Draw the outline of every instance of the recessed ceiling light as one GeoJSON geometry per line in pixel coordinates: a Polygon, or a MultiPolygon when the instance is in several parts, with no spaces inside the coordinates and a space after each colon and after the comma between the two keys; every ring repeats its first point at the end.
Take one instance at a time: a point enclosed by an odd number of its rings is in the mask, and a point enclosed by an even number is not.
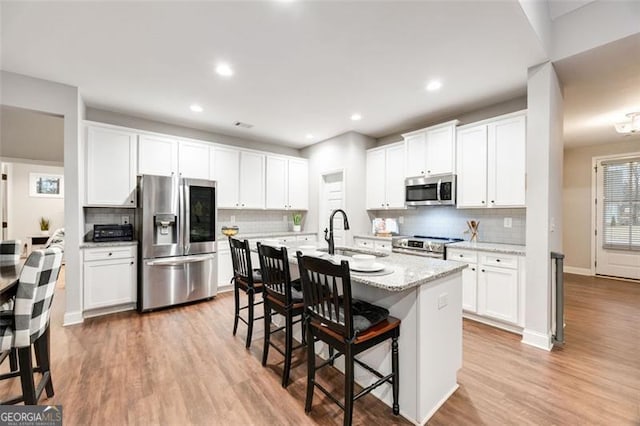
{"type": "Polygon", "coordinates": [[[308,139],[313,139],[314,135],[313,137],[313,134],[307,134],[306,137],[308,139]]]}
{"type": "Polygon", "coordinates": [[[217,65],[216,70],[217,74],[218,74],[225,77],[232,76],[234,73],[232,69],[228,64],[224,63],[217,65]]]}
{"type": "Polygon", "coordinates": [[[427,84],[426,89],[428,91],[435,91],[441,88],[443,86],[442,85],[441,81],[437,80],[432,80],[427,84]]]}
{"type": "Polygon", "coordinates": [[[193,104],[190,106],[190,110],[197,113],[203,112],[203,108],[199,105],[197,104],[193,104]]]}
{"type": "Polygon", "coordinates": [[[356,121],[361,120],[362,116],[360,114],[356,113],[352,114],[350,118],[351,118],[352,121],[356,121]]]}

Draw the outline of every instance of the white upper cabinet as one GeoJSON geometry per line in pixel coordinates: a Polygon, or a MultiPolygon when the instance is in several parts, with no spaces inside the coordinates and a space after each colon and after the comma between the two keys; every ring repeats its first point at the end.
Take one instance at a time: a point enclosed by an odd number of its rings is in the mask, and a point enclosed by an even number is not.
{"type": "Polygon", "coordinates": [[[253,152],[243,151],[240,154],[240,207],[244,208],[261,209],[265,207],[265,155],[253,152]]]}
{"type": "Polygon", "coordinates": [[[457,194],[457,207],[525,207],[525,189],[526,167],[525,163],[526,147],[526,112],[519,112],[459,128],[457,138],[457,173],[458,177],[457,194]]]}
{"type": "Polygon", "coordinates": [[[308,210],[308,194],[309,190],[308,161],[301,159],[288,159],[288,208],[295,210],[308,210]]]}
{"type": "Polygon", "coordinates": [[[486,124],[457,131],[457,207],[486,207],[487,177],[487,129],[486,124]]]}
{"type": "Polygon", "coordinates": [[[178,170],[181,177],[199,179],[209,179],[210,173],[210,154],[209,152],[211,145],[206,143],[180,141],[179,145],[178,160],[178,170]]]}
{"type": "Polygon", "coordinates": [[[153,175],[170,176],[175,174],[178,168],[178,142],[174,139],[151,135],[140,135],[138,141],[138,175],[148,174],[153,175]]]}
{"type": "Polygon", "coordinates": [[[404,167],[405,149],[404,141],[389,146],[372,149],[367,151],[366,164],[366,203],[367,209],[401,209],[405,207],[405,192],[404,181],[405,171],[404,167]]]}
{"type": "Polygon", "coordinates": [[[288,167],[287,158],[267,156],[266,161],[266,209],[284,209],[288,208],[288,167]]]}
{"type": "Polygon", "coordinates": [[[217,147],[215,147],[213,157],[214,160],[212,178],[217,181],[217,200],[218,208],[235,208],[239,207],[240,175],[240,154],[239,150],[217,147]]]}
{"type": "Polygon", "coordinates": [[[424,175],[426,176],[449,173],[453,173],[455,169],[455,126],[459,121],[455,120],[409,133],[403,135],[405,141],[406,155],[406,176],[411,177],[424,175]]]}
{"type": "Polygon", "coordinates": [[[95,206],[136,207],[135,191],[136,187],[136,147],[137,137],[136,133],[108,128],[89,126],[87,130],[86,149],[86,205],[95,206]]]}
{"type": "Polygon", "coordinates": [[[495,166],[488,169],[488,197],[489,205],[504,207],[525,205],[526,147],[526,118],[524,115],[498,121],[488,128],[488,164],[495,166]]]}

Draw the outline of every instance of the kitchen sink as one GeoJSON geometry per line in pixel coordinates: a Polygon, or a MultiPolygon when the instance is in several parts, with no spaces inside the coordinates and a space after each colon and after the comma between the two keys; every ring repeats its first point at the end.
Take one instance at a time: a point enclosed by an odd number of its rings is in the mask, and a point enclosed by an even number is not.
{"type": "MultiPolygon", "coordinates": [[[[335,255],[340,256],[347,257],[351,257],[357,254],[369,254],[373,255],[377,257],[385,257],[390,254],[384,252],[368,249],[353,247],[336,247],[335,251],[335,255]]],[[[326,253],[329,250],[326,248],[319,248],[318,251],[326,253]]],[[[325,257],[324,255],[319,257],[325,257]]]]}

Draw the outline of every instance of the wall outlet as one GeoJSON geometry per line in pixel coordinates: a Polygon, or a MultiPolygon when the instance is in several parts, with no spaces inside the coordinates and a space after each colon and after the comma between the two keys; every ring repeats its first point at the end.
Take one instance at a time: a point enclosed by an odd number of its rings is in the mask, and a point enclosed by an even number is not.
{"type": "Polygon", "coordinates": [[[505,217],[504,220],[504,227],[507,228],[512,228],[512,218],[510,217],[505,217]]]}
{"type": "Polygon", "coordinates": [[[438,309],[442,309],[448,305],[448,293],[442,293],[438,298],[438,309]]]}
{"type": "Polygon", "coordinates": [[[121,224],[123,225],[131,223],[128,215],[122,215],[121,218],[121,224]]]}
{"type": "Polygon", "coordinates": [[[282,217],[282,221],[285,222],[287,222],[288,218],[288,217],[287,215],[283,215],[282,217]]]}
{"type": "Polygon", "coordinates": [[[398,219],[398,223],[400,224],[404,224],[404,216],[399,216],[398,219]]]}
{"type": "Polygon", "coordinates": [[[236,217],[235,215],[231,215],[230,218],[230,222],[235,223],[236,221],[236,217]]]}

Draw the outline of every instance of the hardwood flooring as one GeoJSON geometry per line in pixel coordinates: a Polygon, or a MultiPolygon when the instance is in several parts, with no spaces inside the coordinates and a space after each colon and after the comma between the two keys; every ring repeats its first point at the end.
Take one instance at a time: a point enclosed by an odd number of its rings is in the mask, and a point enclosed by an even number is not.
{"type": "MultiPolygon", "coordinates": [[[[342,422],[342,411],[319,392],[315,393],[313,411],[307,416],[304,412],[306,370],[303,350],[294,355],[290,385],[286,390],[280,387],[282,356],[271,350],[267,368],[261,367],[262,325],[256,325],[251,350],[244,350],[245,327],[240,326],[236,337],[232,337],[233,297],[229,292],[211,301],[142,315],[131,312],[86,320],[82,325],[63,328],[64,290],[57,291],[52,319],[52,372],[56,396],[40,403],[62,404],[65,425],[112,424],[141,424],[301,425],[305,424],[336,425],[342,422]]],[[[464,364],[458,375],[459,388],[430,421],[431,425],[579,424],[640,425],[640,284],[596,278],[566,275],[566,346],[549,353],[521,344],[519,336],[470,321],[464,321],[464,364]]],[[[409,424],[406,420],[392,415],[390,408],[369,395],[355,403],[354,424],[409,424]]],[[[322,383],[342,396],[342,375],[326,369],[318,374],[322,383]]],[[[0,397],[19,392],[19,380],[0,382],[0,397]]],[[[6,362],[0,369],[6,371],[6,362]]]]}

